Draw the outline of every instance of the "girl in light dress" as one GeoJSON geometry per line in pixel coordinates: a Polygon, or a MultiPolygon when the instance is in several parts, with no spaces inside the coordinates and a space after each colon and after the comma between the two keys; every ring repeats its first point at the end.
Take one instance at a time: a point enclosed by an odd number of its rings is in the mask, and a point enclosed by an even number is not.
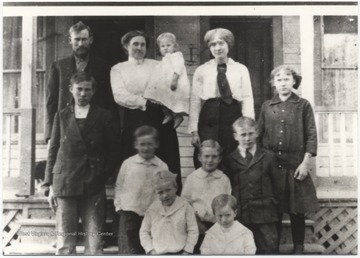
{"type": "Polygon", "coordinates": [[[179,47],[176,38],[174,34],[167,32],[158,36],[157,41],[158,46],[163,59],[156,66],[144,93],[144,98],[148,99],[156,103],[163,105],[163,109],[165,116],[163,122],[165,124],[173,119],[174,119],[174,127],[177,128],[183,120],[183,116],[189,114],[190,98],[190,84],[188,79],[183,56],[181,52],[177,51],[179,47]]]}

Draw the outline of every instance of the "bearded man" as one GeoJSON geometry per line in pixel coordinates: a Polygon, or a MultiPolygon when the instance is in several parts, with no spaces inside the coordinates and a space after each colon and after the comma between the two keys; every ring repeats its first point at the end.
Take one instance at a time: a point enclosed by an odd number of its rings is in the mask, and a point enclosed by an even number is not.
{"type": "MultiPolygon", "coordinates": [[[[111,111],[112,115],[116,118],[117,114],[117,107],[114,101],[110,84],[110,65],[104,60],[91,54],[90,53],[90,48],[93,41],[92,29],[79,20],[79,22],[71,26],[69,30],[69,43],[72,48],[73,55],[55,62],[52,64],[46,91],[46,121],[45,140],[47,143],[50,139],[53,122],[56,112],[70,105],[72,101],[72,96],[69,90],[71,76],[77,72],[87,72],[93,77],[97,83],[96,87],[97,89],[92,99],[92,103],[96,104],[111,111]]],[[[117,122],[119,119],[115,119],[117,122]]]]}

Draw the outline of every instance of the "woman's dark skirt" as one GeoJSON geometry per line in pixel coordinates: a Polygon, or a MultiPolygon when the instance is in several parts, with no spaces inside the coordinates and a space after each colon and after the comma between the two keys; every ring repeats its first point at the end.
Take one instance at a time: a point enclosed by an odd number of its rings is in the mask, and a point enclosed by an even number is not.
{"type": "MultiPolygon", "coordinates": [[[[236,148],[238,144],[235,140],[233,136],[232,124],[240,117],[242,116],[241,102],[234,99],[231,104],[227,104],[219,98],[215,98],[206,100],[201,109],[199,117],[198,128],[198,132],[201,143],[205,140],[211,139],[216,141],[220,144],[223,149],[223,157],[225,157],[232,151],[236,148]]],[[[194,164],[196,168],[202,166],[198,160],[198,150],[196,147],[194,154],[194,164]]]]}

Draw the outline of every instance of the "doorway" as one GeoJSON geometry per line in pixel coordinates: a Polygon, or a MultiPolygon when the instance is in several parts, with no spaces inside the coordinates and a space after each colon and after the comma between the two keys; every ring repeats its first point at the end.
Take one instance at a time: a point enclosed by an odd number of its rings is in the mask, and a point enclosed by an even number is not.
{"type": "Polygon", "coordinates": [[[112,65],[125,61],[129,58],[121,45],[121,37],[131,30],[141,30],[148,34],[151,43],[147,52],[146,58],[154,58],[154,48],[153,44],[154,18],[149,16],[144,17],[136,16],[85,16],[77,16],[73,18],[75,23],[81,20],[91,28],[94,40],[91,49],[92,53],[97,56],[101,57],[106,60],[112,65]]]}

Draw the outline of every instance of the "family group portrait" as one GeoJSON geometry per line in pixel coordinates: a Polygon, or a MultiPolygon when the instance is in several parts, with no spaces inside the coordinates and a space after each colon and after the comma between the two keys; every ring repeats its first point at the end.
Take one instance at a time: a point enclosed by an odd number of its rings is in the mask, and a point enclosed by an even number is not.
{"type": "Polygon", "coordinates": [[[357,255],[358,87],[358,2],[238,2],[141,2],[105,2],[3,2],[3,98],[2,127],[3,255],[323,255],[357,255]]]}

